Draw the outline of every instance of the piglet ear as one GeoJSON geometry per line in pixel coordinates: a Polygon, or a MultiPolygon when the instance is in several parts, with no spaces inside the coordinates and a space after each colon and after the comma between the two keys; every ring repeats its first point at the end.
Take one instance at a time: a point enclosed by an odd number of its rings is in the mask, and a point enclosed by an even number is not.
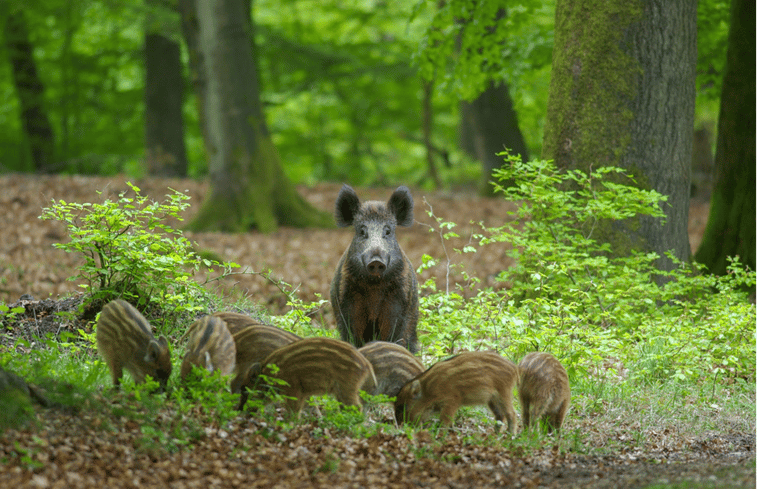
{"type": "Polygon", "coordinates": [[[389,212],[394,215],[399,226],[408,227],[412,225],[414,221],[413,214],[413,200],[409,190],[406,186],[399,186],[391,196],[387,204],[389,212]]]}
{"type": "Polygon", "coordinates": [[[420,381],[418,380],[414,380],[411,385],[410,388],[410,396],[413,400],[417,400],[420,399],[421,395],[421,388],[420,381]]]}
{"type": "Polygon", "coordinates": [[[214,368],[211,356],[209,352],[205,350],[205,366],[209,373],[213,373],[214,369],[214,368]]]}
{"type": "Polygon", "coordinates": [[[151,364],[155,363],[160,355],[161,351],[161,344],[153,338],[149,343],[144,359],[145,363],[151,364]]]}
{"type": "Polygon", "coordinates": [[[354,189],[348,185],[344,184],[338,195],[335,204],[335,219],[338,227],[347,227],[352,225],[357,214],[360,208],[360,202],[354,189]]]}

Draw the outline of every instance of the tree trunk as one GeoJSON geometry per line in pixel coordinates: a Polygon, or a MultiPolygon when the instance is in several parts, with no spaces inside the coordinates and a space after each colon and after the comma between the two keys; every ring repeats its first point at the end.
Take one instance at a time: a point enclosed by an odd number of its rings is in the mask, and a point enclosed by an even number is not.
{"type": "Polygon", "coordinates": [[[712,133],[711,124],[705,124],[694,131],[693,137],[692,158],[691,196],[697,200],[706,201],[710,200],[714,179],[714,160],[712,146],[712,133]]]}
{"type": "Polygon", "coordinates": [[[206,114],[207,84],[207,73],[204,56],[200,47],[200,36],[199,23],[195,6],[195,0],[179,0],[178,7],[181,19],[182,34],[186,43],[189,57],[189,80],[195,95],[201,132],[206,145],[207,155],[211,149],[207,145],[210,140],[206,114]]]}
{"type": "Polygon", "coordinates": [[[243,0],[220,0],[213,2],[196,0],[195,5],[200,31],[199,45],[206,63],[207,93],[205,102],[208,136],[206,143],[210,159],[210,186],[208,194],[190,228],[196,230],[209,230],[240,232],[255,228],[263,232],[272,232],[280,225],[305,226],[333,226],[333,219],[329,214],[315,209],[301,197],[283,173],[279,156],[271,140],[263,114],[253,49],[249,4],[243,0]]]}
{"type": "Polygon", "coordinates": [[[726,66],[723,78],[715,161],[716,177],[710,205],[710,214],[703,239],[695,257],[697,261],[706,265],[711,272],[719,275],[726,274],[727,257],[738,255],[743,263],[755,271],[755,185],[756,179],[755,128],[755,53],[755,3],[751,0],[733,0],[732,7],[726,66]]]}
{"type": "Polygon", "coordinates": [[[39,76],[27,27],[22,10],[10,12],[6,20],[5,40],[11,63],[14,80],[21,107],[22,124],[27,135],[35,168],[40,173],[51,172],[54,168],[54,155],[55,147],[53,130],[47,113],[44,107],[44,86],[39,76]]]}
{"type": "Polygon", "coordinates": [[[661,256],[657,267],[668,271],[675,265],[662,254],[670,249],[679,260],[688,261],[690,250],[687,231],[695,93],[696,39],[696,1],[645,0],[638,2],[607,2],[603,0],[558,0],[556,7],[555,35],[552,76],[545,128],[543,157],[555,160],[559,167],[589,170],[593,167],[612,165],[628,169],[641,187],[654,189],[669,197],[662,205],[667,217],[666,223],[645,216],[634,222],[615,223],[619,236],[606,238],[614,243],[618,252],[624,252],[622,245],[654,251],[661,256]]]}
{"type": "Polygon", "coordinates": [[[187,175],[187,160],[184,137],[184,126],[182,110],[184,87],[179,45],[171,40],[157,33],[148,33],[145,37],[145,128],[146,162],[149,175],[182,177],[187,175]]]}
{"type": "MultiPolygon", "coordinates": [[[[461,149],[482,164],[482,178],[480,184],[480,192],[485,195],[494,195],[494,189],[491,183],[493,170],[502,166],[505,160],[496,154],[508,150],[513,154],[520,154],[523,161],[527,161],[529,157],[525,142],[519,127],[517,117],[507,84],[503,81],[489,81],[485,90],[473,101],[463,100],[460,104],[461,121],[459,127],[461,149]]],[[[494,24],[486,28],[492,35],[507,15],[507,9],[501,6],[497,11],[494,24]]],[[[461,39],[459,35],[456,41],[456,49],[460,51],[461,39]]],[[[500,182],[500,184],[507,186],[509,182],[500,182]]]]}
{"type": "Polygon", "coordinates": [[[529,157],[523,136],[519,128],[517,118],[509,92],[508,86],[504,82],[495,85],[492,81],[484,92],[471,102],[461,101],[460,145],[462,149],[482,164],[482,174],[481,191],[485,194],[493,194],[493,188],[490,183],[493,170],[502,166],[504,159],[496,154],[508,149],[512,154],[520,154],[523,161],[527,161],[529,157]]]}
{"type": "Polygon", "coordinates": [[[424,145],[426,149],[426,153],[429,173],[437,189],[441,187],[441,180],[435,162],[435,149],[432,142],[433,124],[433,103],[434,83],[431,81],[422,81],[424,95],[423,98],[423,125],[422,123],[424,145]]]}

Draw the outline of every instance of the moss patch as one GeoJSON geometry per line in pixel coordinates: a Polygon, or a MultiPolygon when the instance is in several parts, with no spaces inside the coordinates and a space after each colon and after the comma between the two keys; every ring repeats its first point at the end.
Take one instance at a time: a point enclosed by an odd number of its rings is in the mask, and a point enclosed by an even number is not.
{"type": "Polygon", "coordinates": [[[630,25],[639,20],[643,10],[639,2],[624,2],[612,4],[600,0],[583,2],[579,5],[559,6],[556,13],[555,44],[553,56],[553,71],[542,155],[546,159],[554,159],[559,166],[567,168],[580,168],[586,171],[592,165],[618,165],[630,141],[630,124],[634,116],[629,103],[636,95],[639,77],[642,73],[639,62],[625,53],[623,47],[626,32],[630,25]]]}

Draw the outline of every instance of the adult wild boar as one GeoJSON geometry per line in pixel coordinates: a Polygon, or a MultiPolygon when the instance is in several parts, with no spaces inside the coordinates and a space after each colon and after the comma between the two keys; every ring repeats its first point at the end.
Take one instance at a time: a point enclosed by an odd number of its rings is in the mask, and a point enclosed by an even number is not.
{"type": "Polygon", "coordinates": [[[331,285],[330,296],[341,338],[359,347],[371,341],[378,340],[398,343],[414,353],[418,350],[416,329],[418,318],[418,286],[414,269],[396,239],[395,230],[397,225],[408,227],[413,224],[413,201],[408,188],[404,186],[397,188],[386,203],[378,201],[360,202],[356,193],[350,186],[344,185],[340,191],[335,203],[335,216],[338,227],[354,226],[355,232],[352,242],[341,258],[331,285]]]}

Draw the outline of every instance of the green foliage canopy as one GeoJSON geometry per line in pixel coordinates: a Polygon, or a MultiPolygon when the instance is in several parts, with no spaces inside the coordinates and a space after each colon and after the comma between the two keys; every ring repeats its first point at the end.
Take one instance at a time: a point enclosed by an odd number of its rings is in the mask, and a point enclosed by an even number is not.
{"type": "MultiPolygon", "coordinates": [[[[528,0],[508,7],[502,18],[501,2],[452,0],[446,2],[349,0],[263,0],[254,2],[255,37],[269,125],[290,180],[309,183],[325,179],[348,180],[355,184],[402,182],[413,184],[428,184],[421,120],[424,79],[434,79],[433,107],[434,117],[433,145],[449,152],[453,168],[442,168],[447,181],[476,180],[479,169],[456,148],[459,99],[476,97],[489,81],[508,83],[530,153],[539,155],[550,74],[554,0],[528,0]]],[[[0,9],[0,23],[12,13],[21,12],[28,26],[55,138],[57,169],[65,172],[108,174],[124,171],[135,176],[144,175],[144,90],[143,45],[145,32],[160,32],[174,40],[181,41],[178,13],[162,5],[120,0],[42,1],[7,0],[0,9]]],[[[0,34],[0,171],[31,171],[31,158],[20,119],[20,109],[11,74],[4,30],[0,34]]],[[[698,87],[704,96],[717,98],[725,55],[729,2],[721,0],[699,1],[699,45],[698,87]]],[[[184,111],[190,176],[203,177],[207,170],[195,96],[187,82],[184,111]]]]}

